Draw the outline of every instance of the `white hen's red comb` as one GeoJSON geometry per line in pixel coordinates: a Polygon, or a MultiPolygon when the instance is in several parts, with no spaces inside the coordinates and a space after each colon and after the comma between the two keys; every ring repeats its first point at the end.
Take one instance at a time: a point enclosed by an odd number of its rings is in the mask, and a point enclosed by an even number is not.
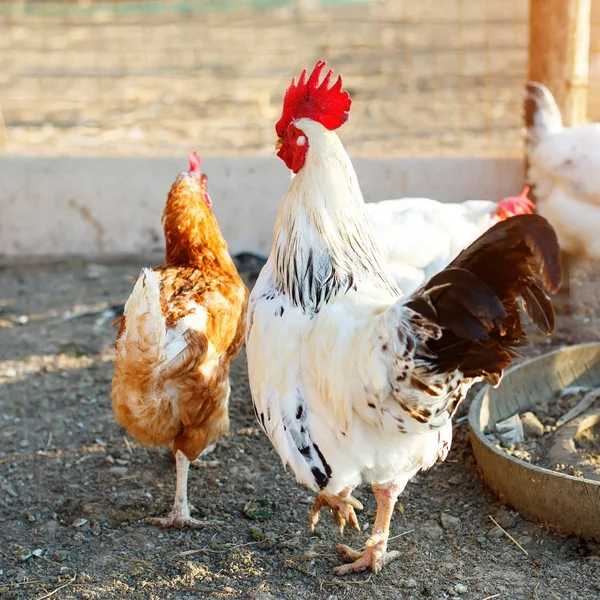
{"type": "Polygon", "coordinates": [[[510,217],[523,214],[532,214],[535,209],[535,205],[527,196],[529,190],[529,186],[525,186],[521,193],[517,196],[513,197],[508,197],[499,202],[496,213],[499,219],[503,220],[510,217]]]}

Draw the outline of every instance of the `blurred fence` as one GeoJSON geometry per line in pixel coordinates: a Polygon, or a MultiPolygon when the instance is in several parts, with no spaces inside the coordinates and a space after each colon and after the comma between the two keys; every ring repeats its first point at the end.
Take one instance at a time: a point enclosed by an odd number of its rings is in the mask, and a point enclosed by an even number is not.
{"type": "Polygon", "coordinates": [[[343,76],[354,101],[352,117],[340,134],[352,154],[367,156],[395,155],[521,153],[521,89],[526,75],[529,3],[524,0],[374,0],[370,2],[334,0],[184,0],[110,1],[78,0],[48,1],[0,0],[0,105],[6,129],[0,136],[0,153],[58,155],[136,155],[185,153],[191,146],[210,154],[273,154],[274,124],[280,113],[282,95],[292,76],[324,57],[343,76]]]}

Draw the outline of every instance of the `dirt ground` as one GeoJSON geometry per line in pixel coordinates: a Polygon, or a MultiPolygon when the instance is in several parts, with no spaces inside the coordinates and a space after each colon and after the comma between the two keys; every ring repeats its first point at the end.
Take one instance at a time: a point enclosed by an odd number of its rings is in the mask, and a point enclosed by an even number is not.
{"type": "MultiPolygon", "coordinates": [[[[239,356],[232,374],[231,435],[220,443],[213,455],[220,466],[190,473],[190,498],[208,524],[200,530],[163,531],[143,523],[145,517],[167,513],[173,498],[175,480],[174,463],[168,452],[147,450],[128,438],[113,421],[108,395],[112,373],[110,350],[116,331],[96,323],[97,315],[59,323],[54,320],[69,311],[102,307],[124,302],[139,268],[155,261],[132,259],[100,265],[76,261],[58,264],[2,266],[0,270],[0,593],[7,600],[55,599],[139,599],[150,600],[214,598],[354,600],[387,599],[589,600],[600,597],[599,545],[556,535],[501,506],[481,481],[470,448],[466,422],[455,427],[456,441],[447,461],[414,479],[400,499],[402,510],[393,517],[391,547],[402,555],[380,574],[335,578],[331,569],[339,562],[332,551],[340,536],[325,513],[314,536],[306,528],[312,498],[282,467],[268,440],[258,431],[249,399],[245,355],[239,356]],[[492,515],[526,550],[527,556],[490,521],[492,515]]],[[[597,339],[598,329],[582,316],[559,319],[558,329],[549,344],[537,336],[526,354],[538,354],[553,346],[597,339]]],[[[365,543],[376,509],[369,488],[356,492],[366,509],[359,515],[364,533],[347,532],[344,541],[358,548],[365,543]]]]}
{"type": "MultiPolygon", "coordinates": [[[[250,403],[244,353],[239,356],[232,374],[231,433],[212,454],[220,466],[190,473],[190,498],[208,524],[201,530],[162,531],[145,524],[142,519],[169,511],[175,484],[174,462],[168,452],[147,450],[133,441],[113,422],[109,398],[112,367],[109,354],[116,332],[91,316],[60,323],[54,320],[68,311],[123,303],[140,268],[158,261],[131,259],[97,266],[78,261],[39,265],[0,266],[0,596],[9,600],[78,599],[186,600],[209,598],[360,600],[383,599],[591,600],[600,596],[600,554],[595,544],[553,534],[501,506],[481,482],[470,449],[466,422],[456,426],[454,447],[447,461],[410,482],[393,521],[391,545],[402,557],[379,574],[336,579],[331,570],[338,562],[333,549],[340,536],[325,513],[315,536],[307,532],[307,517],[313,498],[285,471],[267,439],[258,430],[250,403]],[[491,515],[525,548],[526,555],[489,520],[491,515]]],[[[367,156],[501,152],[521,152],[520,92],[526,70],[527,3],[521,1],[405,0],[323,8],[302,20],[283,10],[268,13],[179,15],[116,22],[101,15],[93,20],[9,16],[0,29],[0,155],[182,155],[192,142],[204,154],[272,154],[275,122],[285,86],[298,69],[324,56],[343,75],[354,100],[352,119],[340,134],[350,153],[367,156]]],[[[574,318],[561,318],[551,343],[536,337],[529,356],[559,345],[599,339],[594,293],[574,318]]],[[[366,541],[376,508],[369,489],[356,492],[366,508],[359,516],[364,532],[347,532],[344,541],[359,548],[366,541]]]]}

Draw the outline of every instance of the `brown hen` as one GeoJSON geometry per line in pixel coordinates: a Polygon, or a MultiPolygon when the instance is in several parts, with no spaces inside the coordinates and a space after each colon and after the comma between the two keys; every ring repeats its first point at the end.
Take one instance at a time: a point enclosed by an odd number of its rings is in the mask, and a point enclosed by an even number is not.
{"type": "Polygon", "coordinates": [[[126,304],[117,338],[115,364],[111,396],[115,418],[134,437],[147,446],[170,445],[176,460],[177,482],[174,505],[168,517],[149,519],[150,523],[166,527],[202,526],[203,522],[192,518],[187,497],[187,477],[190,463],[228,431],[229,369],[243,344],[248,291],[237,272],[211,208],[211,200],[206,188],[207,176],[201,172],[199,156],[194,151],[190,155],[190,171],[178,176],[170,190],[163,216],[167,263],[153,269],[143,269],[126,304]]]}

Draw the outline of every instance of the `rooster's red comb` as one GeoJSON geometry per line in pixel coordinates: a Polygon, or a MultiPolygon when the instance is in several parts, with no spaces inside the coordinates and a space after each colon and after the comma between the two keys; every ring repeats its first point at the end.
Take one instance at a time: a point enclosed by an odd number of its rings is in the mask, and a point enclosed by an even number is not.
{"type": "Polygon", "coordinates": [[[200,157],[196,151],[191,151],[189,154],[189,172],[199,172],[201,169],[201,161],[200,157]]]}
{"type": "Polygon", "coordinates": [[[342,79],[341,74],[330,89],[329,86],[334,72],[330,69],[319,86],[320,76],[327,62],[319,60],[307,81],[307,71],[304,69],[298,82],[294,78],[287,90],[284,99],[282,114],[276,125],[276,132],[279,138],[283,137],[287,128],[292,121],[302,118],[308,118],[317,121],[330,130],[335,130],[348,121],[351,102],[348,92],[342,90],[342,79]]]}

